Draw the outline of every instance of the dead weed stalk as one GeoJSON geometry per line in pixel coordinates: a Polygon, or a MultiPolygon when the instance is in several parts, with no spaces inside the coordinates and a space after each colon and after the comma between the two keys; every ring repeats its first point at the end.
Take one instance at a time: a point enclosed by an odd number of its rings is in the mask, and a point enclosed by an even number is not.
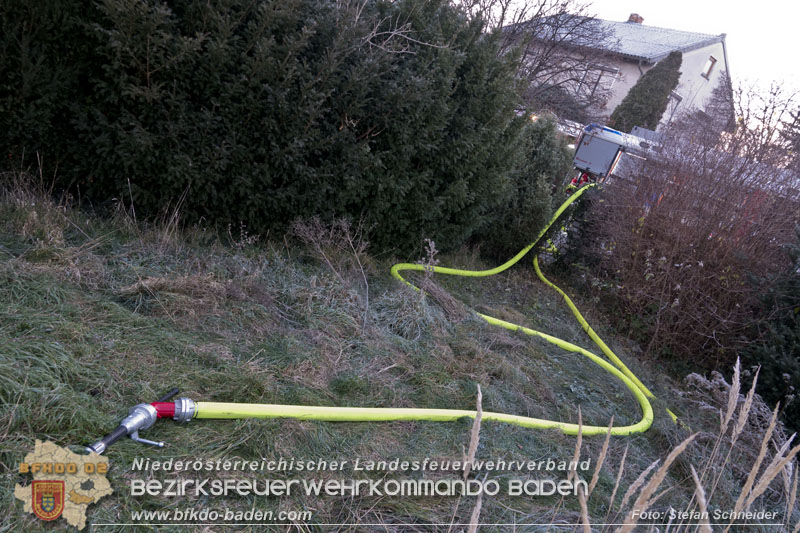
{"type": "MultiPolygon", "coordinates": [[[[755,381],[745,397],[740,396],[740,365],[737,361],[730,385],[718,373],[709,380],[697,375],[689,375],[685,381],[694,389],[682,394],[702,410],[716,410],[720,423],[718,433],[712,441],[698,433],[690,435],[670,452],[663,462],[657,460],[639,474],[626,491],[618,507],[614,502],[624,471],[628,448],[623,453],[604,523],[608,523],[611,516],[624,517],[616,531],[623,533],[633,531],[643,513],[654,506],[670,489],[658,491],[664,483],[671,468],[681,455],[688,455],[690,476],[677,483],[691,483],[694,489],[692,497],[682,511],[688,515],[696,514],[700,519],[668,524],[666,531],[673,533],[692,531],[709,532],[713,529],[708,513],[714,509],[737,513],[750,510],[758,501],[765,509],[782,509],[785,531],[797,531],[800,527],[796,510],[798,477],[797,458],[800,446],[791,447],[795,435],[787,438],[778,419],[779,405],[770,411],[755,393],[755,381]],[[747,471],[741,470],[742,463],[751,465],[747,471]],[[738,492],[735,503],[727,501],[738,492]]],[[[579,494],[583,527],[586,531],[585,510],[607,451],[607,441],[600,452],[589,492],[586,496],[579,494]]],[[[731,519],[724,528],[725,533],[734,525],[741,526],[747,522],[731,519]]]]}
{"type": "Polygon", "coordinates": [[[359,274],[363,284],[363,314],[362,331],[366,330],[369,314],[369,285],[367,275],[370,264],[366,253],[368,246],[367,235],[370,228],[366,227],[363,220],[354,225],[348,220],[343,218],[326,223],[316,216],[306,220],[297,220],[291,224],[290,233],[306,244],[314,257],[326,265],[342,286],[348,289],[352,286],[350,280],[355,273],[359,274]]]}

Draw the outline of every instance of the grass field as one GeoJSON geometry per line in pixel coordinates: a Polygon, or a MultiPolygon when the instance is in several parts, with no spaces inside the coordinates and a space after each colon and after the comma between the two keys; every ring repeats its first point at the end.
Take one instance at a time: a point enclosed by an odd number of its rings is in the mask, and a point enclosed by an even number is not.
{"type": "MultiPolygon", "coordinates": [[[[39,438],[78,450],[114,429],[131,405],[151,401],[174,385],[194,400],[339,406],[475,408],[480,385],[483,410],[578,422],[578,406],[585,425],[630,424],[640,419],[639,407],[630,392],[583,358],[534,339],[492,327],[471,313],[475,310],[533,327],[593,350],[593,346],[557,295],[542,285],[527,265],[488,279],[433,278],[427,295],[415,293],[389,276],[392,263],[423,258],[371,256],[359,228],[343,224],[324,226],[309,220],[287,236],[252,236],[242,227],[221,233],[182,225],[176,213],[146,224],[121,207],[103,218],[54,201],[21,176],[7,176],[0,217],[0,531],[48,531],[66,527],[62,520],[51,525],[23,513],[13,495],[14,485],[30,483],[15,467],[39,438]]],[[[470,418],[454,422],[331,423],[291,420],[160,422],[142,436],[168,442],[162,450],[123,440],[109,449],[114,494],[88,509],[89,524],[126,523],[137,510],[203,508],[311,510],[314,518],[274,529],[375,531],[466,530],[476,516],[485,525],[481,530],[558,531],[613,529],[635,508],[731,510],[755,494],[750,509],[778,511],[777,523],[794,532],[800,515],[796,502],[798,467],[780,425],[770,432],[770,409],[718,377],[677,379],[664,375],[659,362],[641,360],[639,347],[609,330],[592,303],[572,294],[592,326],[657,396],[655,424],[646,434],[623,437],[576,437],[488,422],[481,423],[476,440],[470,418]],[[135,458],[268,459],[283,457],[338,460],[462,460],[472,442],[477,460],[571,460],[575,454],[592,460],[590,470],[578,474],[595,484],[589,498],[524,496],[452,497],[324,496],[183,498],[130,495],[128,481],[148,475],[130,470],[135,458]],[[667,405],[681,416],[677,426],[663,412],[667,405]],[[681,442],[685,449],[663,462],[681,442]]],[[[440,265],[474,268],[488,267],[472,249],[437,257],[440,265]]],[[[159,526],[158,531],[262,531],[264,526],[159,526]]],[[[380,479],[392,472],[322,472],[313,477],[380,479]]],[[[512,478],[541,475],[515,472],[472,472],[471,477],[498,480],[502,487],[512,478]]],[[[94,526],[93,531],[146,531],[150,526],[94,526]]],[[[675,522],[667,531],[706,529],[675,522]]],[[[276,477],[302,479],[307,473],[280,473],[276,477]]],[[[776,531],[781,528],[749,525],[746,530],[776,531]]],[[[425,477],[455,477],[445,472],[425,472],[425,477]]],[[[155,473],[154,479],[168,479],[172,474],[155,473]]]]}

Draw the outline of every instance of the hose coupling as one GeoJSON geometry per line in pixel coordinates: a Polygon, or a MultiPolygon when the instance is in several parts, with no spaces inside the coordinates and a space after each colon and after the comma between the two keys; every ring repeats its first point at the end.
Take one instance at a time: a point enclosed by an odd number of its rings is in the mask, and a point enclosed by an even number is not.
{"type": "Polygon", "coordinates": [[[196,403],[192,400],[186,397],[175,400],[175,412],[173,418],[173,420],[180,422],[189,422],[194,417],[196,410],[196,403]]]}

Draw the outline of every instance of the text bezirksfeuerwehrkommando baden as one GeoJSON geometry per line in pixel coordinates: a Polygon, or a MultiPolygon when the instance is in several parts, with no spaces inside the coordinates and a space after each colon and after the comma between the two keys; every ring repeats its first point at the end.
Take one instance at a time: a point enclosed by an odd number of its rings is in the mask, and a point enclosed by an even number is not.
{"type": "Polygon", "coordinates": [[[223,497],[234,496],[290,496],[298,493],[307,496],[437,496],[475,496],[482,494],[493,496],[504,490],[506,494],[513,496],[524,495],[528,496],[577,495],[579,490],[588,491],[587,481],[580,479],[562,479],[557,481],[549,479],[508,479],[502,484],[497,480],[490,479],[486,480],[453,478],[447,479],[315,479],[221,479],[197,478],[158,480],[132,479],[128,481],[132,496],[188,497],[195,498],[219,496],[223,497]]]}

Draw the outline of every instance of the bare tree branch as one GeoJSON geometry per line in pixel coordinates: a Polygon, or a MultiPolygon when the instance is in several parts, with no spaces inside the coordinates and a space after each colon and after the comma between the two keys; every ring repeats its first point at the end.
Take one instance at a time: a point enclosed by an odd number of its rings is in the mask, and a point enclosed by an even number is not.
{"type": "Polygon", "coordinates": [[[800,176],[787,165],[786,152],[780,146],[779,126],[796,101],[795,95],[774,87],[762,95],[747,87],[737,87],[733,92],[722,86],[705,110],[678,117],[663,135],[661,154],[636,164],[625,180],[615,180],[606,187],[605,201],[590,213],[593,256],[599,260],[603,274],[619,288],[618,293],[631,316],[644,317],[648,325],[649,349],[665,346],[699,363],[717,364],[751,341],[755,306],[775,275],[794,268],[784,246],[795,239],[794,228],[800,221],[800,176]],[[736,109],[736,126],[731,127],[731,109],[736,109]]]}

